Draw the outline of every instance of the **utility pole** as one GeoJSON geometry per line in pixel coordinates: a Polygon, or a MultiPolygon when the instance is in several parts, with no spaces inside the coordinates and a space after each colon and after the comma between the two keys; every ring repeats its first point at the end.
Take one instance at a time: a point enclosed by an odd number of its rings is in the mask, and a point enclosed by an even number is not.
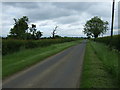
{"type": "Polygon", "coordinates": [[[115,4],[115,0],[113,0],[112,11],[112,16],[111,29],[111,38],[113,35],[113,30],[114,18],[114,10],[115,4]]]}

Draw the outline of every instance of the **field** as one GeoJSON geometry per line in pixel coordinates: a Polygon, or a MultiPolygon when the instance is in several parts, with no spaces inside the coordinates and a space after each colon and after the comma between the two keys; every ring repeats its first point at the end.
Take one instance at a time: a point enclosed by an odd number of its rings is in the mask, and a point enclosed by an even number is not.
{"type": "Polygon", "coordinates": [[[3,68],[2,67],[3,71],[2,69],[3,72],[3,78],[4,78],[13,74],[19,71],[29,67],[30,66],[36,63],[41,61],[46,58],[55,54],[67,48],[77,44],[81,42],[81,40],[77,40],[77,41],[68,42],[59,44],[53,44],[49,46],[43,47],[41,49],[41,47],[30,49],[23,50],[15,53],[3,56],[3,64],[2,62],[3,68]]]}
{"type": "Polygon", "coordinates": [[[87,45],[86,50],[84,61],[83,71],[82,75],[81,88],[117,88],[118,86],[118,69],[119,71],[118,66],[118,56],[120,56],[120,53],[116,52],[118,51],[112,50],[107,46],[103,44],[90,41],[89,41],[87,45]]]}

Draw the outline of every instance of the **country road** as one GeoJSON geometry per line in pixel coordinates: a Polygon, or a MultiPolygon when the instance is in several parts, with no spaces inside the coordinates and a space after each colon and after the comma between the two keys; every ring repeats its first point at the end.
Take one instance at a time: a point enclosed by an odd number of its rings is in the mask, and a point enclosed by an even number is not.
{"type": "Polygon", "coordinates": [[[85,39],[82,43],[75,46],[73,46],[55,55],[50,57],[35,65],[29,68],[14,75],[10,77],[3,81],[3,88],[79,88],[80,84],[80,79],[82,66],[85,50],[86,45],[86,41],[85,39]]]}

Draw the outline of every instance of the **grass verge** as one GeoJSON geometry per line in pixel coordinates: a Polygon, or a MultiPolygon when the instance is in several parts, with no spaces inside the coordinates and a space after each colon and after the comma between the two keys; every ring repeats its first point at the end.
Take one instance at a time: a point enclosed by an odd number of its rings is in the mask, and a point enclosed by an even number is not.
{"type": "Polygon", "coordinates": [[[7,55],[2,57],[2,67],[3,65],[2,70],[2,78],[4,79],[9,76],[28,67],[29,67],[34,64],[45,59],[46,58],[55,54],[65,49],[77,44],[81,42],[80,39],[79,41],[65,42],[67,43],[56,44],[41,48],[37,48],[25,50],[11,54],[7,55]]]}
{"type": "Polygon", "coordinates": [[[89,41],[87,45],[86,50],[84,61],[82,76],[81,85],[80,83],[80,88],[117,88],[118,86],[118,81],[117,83],[118,77],[118,56],[119,52],[118,54],[117,52],[113,50],[111,51],[108,47],[103,44],[98,43],[90,41],[89,41]]]}

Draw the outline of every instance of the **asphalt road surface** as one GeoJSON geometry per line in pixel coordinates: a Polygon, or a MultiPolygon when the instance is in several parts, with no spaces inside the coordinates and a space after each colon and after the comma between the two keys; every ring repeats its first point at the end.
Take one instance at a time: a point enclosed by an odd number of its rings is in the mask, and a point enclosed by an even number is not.
{"type": "Polygon", "coordinates": [[[86,41],[84,40],[82,43],[75,46],[73,46],[55,55],[50,57],[43,61],[33,66],[26,70],[20,72],[14,75],[3,81],[3,88],[79,88],[80,84],[80,79],[82,67],[83,61],[85,50],[86,45],[86,41]]]}

